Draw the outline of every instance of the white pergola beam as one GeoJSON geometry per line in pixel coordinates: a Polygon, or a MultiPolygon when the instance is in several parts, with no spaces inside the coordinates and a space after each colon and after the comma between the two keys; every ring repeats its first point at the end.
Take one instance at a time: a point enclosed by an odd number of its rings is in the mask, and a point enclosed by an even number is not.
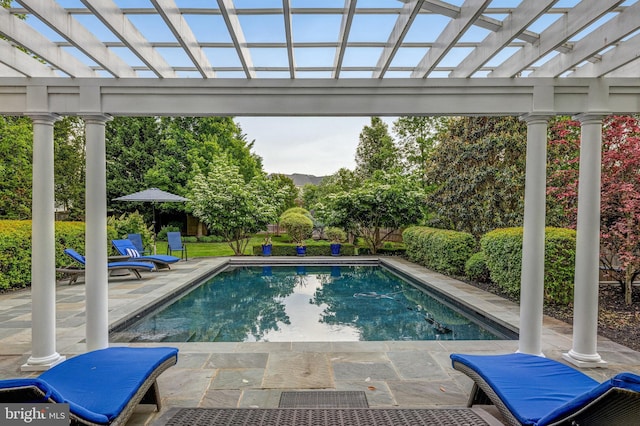
{"type": "Polygon", "coordinates": [[[501,50],[520,34],[533,22],[547,10],[553,6],[558,0],[524,0],[504,21],[501,29],[488,35],[480,46],[473,50],[450,75],[450,77],[468,78],[472,75],[501,50]]]}
{"type": "Polygon", "coordinates": [[[292,20],[291,13],[290,0],[283,0],[283,13],[285,33],[286,45],[288,57],[289,68],[290,78],[294,79],[296,76],[295,71],[295,61],[293,45],[292,26],[292,20]]]}
{"type": "Polygon", "coordinates": [[[165,23],[174,35],[179,44],[193,63],[203,78],[215,78],[215,73],[206,55],[203,51],[191,29],[181,13],[174,0],[150,0],[165,23]]]}
{"type": "Polygon", "coordinates": [[[339,45],[336,51],[333,68],[332,77],[334,79],[338,79],[340,74],[350,32],[352,22],[356,7],[357,0],[345,0],[338,40],[339,40],[339,45]]]}
{"type": "Polygon", "coordinates": [[[232,0],[217,0],[221,12],[235,47],[244,71],[248,79],[256,78],[256,76],[249,49],[246,46],[246,41],[237,15],[235,11],[235,7],[232,0]]]}
{"type": "Polygon", "coordinates": [[[12,16],[8,10],[0,7],[0,33],[32,52],[56,68],[73,77],[97,77],[97,73],[64,50],[53,43],[29,25],[15,16],[12,16]]]}
{"type": "MultiPolygon", "coordinates": [[[[23,75],[29,77],[56,77],[56,73],[52,69],[38,61],[34,58],[4,40],[0,40],[0,62],[19,75],[23,75]]],[[[0,71],[0,76],[16,76],[12,73],[7,73],[7,69],[0,71]]]]}
{"type": "Polygon", "coordinates": [[[425,0],[413,0],[404,4],[402,10],[395,23],[388,40],[377,62],[375,71],[373,73],[372,78],[382,78],[388,69],[407,32],[408,32],[413,22],[420,11],[422,5],[425,0]]]}
{"type": "Polygon", "coordinates": [[[578,64],[587,59],[595,55],[608,46],[618,42],[621,39],[640,28],[640,2],[637,2],[628,7],[622,12],[601,26],[595,29],[580,40],[576,42],[573,49],[570,53],[560,54],[551,59],[539,68],[531,73],[528,77],[556,77],[573,68],[578,64]]]}
{"type": "Polygon", "coordinates": [[[106,70],[116,77],[135,77],[136,73],[133,69],[115,54],[106,47],[93,33],[83,26],[64,9],[52,0],[18,0],[28,11],[39,18],[76,47],[99,64],[106,70]]]}
{"type": "Polygon", "coordinates": [[[623,0],[601,0],[596,2],[582,1],[542,32],[538,43],[529,44],[519,50],[494,70],[488,77],[514,77],[539,59],[568,41],[570,37],[577,33],[623,2],[623,0]]]}
{"type": "Polygon", "coordinates": [[[479,17],[491,2],[491,0],[466,0],[461,7],[459,16],[450,21],[439,36],[434,44],[420,61],[411,75],[411,78],[425,78],[438,64],[454,46],[471,25],[475,23],[479,17]]]}
{"type": "Polygon", "coordinates": [[[601,77],[636,60],[640,57],[640,34],[638,34],[628,40],[621,42],[614,48],[604,53],[600,61],[593,63],[587,63],[568,76],[571,77],[601,77]]]}
{"type": "Polygon", "coordinates": [[[115,3],[111,0],[81,0],[84,5],[108,28],[143,62],[160,78],[177,77],[174,71],[171,67],[157,51],[123,13],[115,3]]]}

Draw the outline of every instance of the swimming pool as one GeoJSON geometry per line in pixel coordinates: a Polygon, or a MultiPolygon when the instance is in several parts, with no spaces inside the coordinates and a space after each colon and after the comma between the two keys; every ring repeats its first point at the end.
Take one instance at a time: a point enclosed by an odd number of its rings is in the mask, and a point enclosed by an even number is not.
{"type": "Polygon", "coordinates": [[[405,280],[385,267],[377,266],[229,266],[223,271],[195,286],[191,290],[112,333],[111,340],[117,342],[184,342],[331,341],[429,340],[489,340],[513,338],[496,326],[486,323],[441,298],[428,294],[415,283],[405,280]]]}

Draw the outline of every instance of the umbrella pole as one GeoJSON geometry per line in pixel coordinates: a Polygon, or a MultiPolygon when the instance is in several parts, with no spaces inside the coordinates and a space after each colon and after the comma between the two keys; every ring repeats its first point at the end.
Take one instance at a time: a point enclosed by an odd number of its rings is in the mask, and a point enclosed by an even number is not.
{"type": "Polygon", "coordinates": [[[155,206],[155,202],[152,202],[152,224],[153,230],[152,237],[152,241],[153,255],[157,254],[156,247],[156,225],[155,206]]]}

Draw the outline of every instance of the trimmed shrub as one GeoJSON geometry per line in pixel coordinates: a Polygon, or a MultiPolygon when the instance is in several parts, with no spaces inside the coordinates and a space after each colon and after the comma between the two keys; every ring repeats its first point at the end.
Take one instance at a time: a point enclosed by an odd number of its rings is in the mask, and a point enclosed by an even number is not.
{"type": "Polygon", "coordinates": [[[490,281],[490,275],[489,270],[486,264],[486,260],[485,256],[483,252],[478,252],[471,256],[467,261],[465,265],[465,272],[466,276],[472,280],[480,282],[486,282],[490,281]]]}
{"type": "Polygon", "coordinates": [[[325,235],[328,240],[335,243],[340,243],[346,239],[346,234],[341,228],[333,227],[327,227],[324,232],[325,235]]]}
{"type": "Polygon", "coordinates": [[[285,228],[292,242],[296,244],[302,244],[307,239],[311,237],[313,229],[313,221],[308,217],[299,213],[289,213],[285,212],[280,218],[280,226],[285,228]]]}
{"type": "MultiPolygon", "coordinates": [[[[296,245],[290,244],[272,244],[272,256],[297,256],[296,245]]],[[[326,244],[318,245],[310,244],[306,246],[306,256],[331,256],[331,252],[330,245],[326,244]]],[[[341,250],[341,254],[347,256],[351,256],[355,255],[355,247],[351,244],[342,244],[341,250]]],[[[262,245],[253,245],[252,247],[253,255],[258,256],[262,255],[262,245]]]]}
{"type": "MultiPolygon", "coordinates": [[[[0,289],[19,288],[30,286],[31,282],[31,262],[32,246],[31,221],[0,221],[0,289]]],[[[73,248],[84,254],[85,242],[85,224],[80,222],[55,222],[55,239],[54,248],[57,267],[73,264],[72,260],[62,252],[67,248],[73,248]]],[[[116,238],[116,231],[111,227],[107,227],[107,244],[110,248],[110,240],[116,238]]]]}
{"type": "Polygon", "coordinates": [[[409,259],[436,271],[450,275],[463,275],[466,262],[476,250],[477,243],[473,235],[468,233],[424,227],[409,227],[403,233],[403,239],[409,259]]]}
{"type": "MultiPolygon", "coordinates": [[[[559,228],[545,228],[545,262],[544,289],[545,301],[566,304],[572,301],[575,263],[575,242],[576,234],[574,230],[559,228]]],[[[513,296],[519,298],[520,288],[522,257],[523,227],[498,229],[487,233],[481,239],[482,250],[485,254],[487,266],[490,272],[491,280],[501,287],[504,291],[513,296]]]]}
{"type": "Polygon", "coordinates": [[[508,294],[515,296],[519,295],[522,258],[522,248],[523,228],[500,228],[487,233],[481,237],[480,243],[482,252],[485,254],[486,263],[490,273],[491,280],[499,286],[508,294]]]}

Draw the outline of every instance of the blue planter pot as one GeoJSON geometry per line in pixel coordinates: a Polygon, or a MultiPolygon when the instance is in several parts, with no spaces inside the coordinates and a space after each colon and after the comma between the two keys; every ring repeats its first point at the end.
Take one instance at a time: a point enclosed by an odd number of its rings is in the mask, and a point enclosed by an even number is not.
{"type": "Polygon", "coordinates": [[[272,246],[271,244],[265,245],[263,243],[262,248],[262,255],[265,256],[271,256],[272,252],[272,246]]]}
{"type": "Polygon", "coordinates": [[[306,246],[297,246],[296,249],[297,255],[300,256],[305,256],[306,254],[306,246]]]}
{"type": "Polygon", "coordinates": [[[337,243],[333,243],[335,244],[330,244],[331,254],[333,256],[339,256],[340,254],[341,244],[337,243]]]}

